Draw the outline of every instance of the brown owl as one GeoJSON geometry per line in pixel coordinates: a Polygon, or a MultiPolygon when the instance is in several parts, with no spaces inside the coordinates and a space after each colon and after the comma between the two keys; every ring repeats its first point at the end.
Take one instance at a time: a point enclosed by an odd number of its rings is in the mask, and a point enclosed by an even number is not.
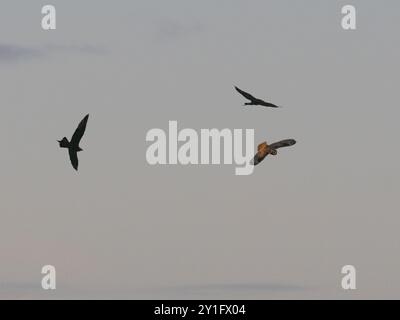
{"type": "Polygon", "coordinates": [[[293,139],[287,139],[268,145],[266,141],[258,145],[257,152],[257,153],[254,157],[251,163],[254,165],[256,165],[263,161],[266,156],[270,154],[273,155],[277,155],[277,149],[284,147],[292,146],[293,145],[297,142],[293,139]]]}

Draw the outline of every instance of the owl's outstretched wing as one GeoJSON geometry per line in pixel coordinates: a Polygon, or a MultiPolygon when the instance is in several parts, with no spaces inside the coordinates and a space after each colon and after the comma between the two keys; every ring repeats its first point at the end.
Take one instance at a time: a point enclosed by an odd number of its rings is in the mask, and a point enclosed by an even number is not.
{"type": "Polygon", "coordinates": [[[254,165],[256,165],[263,161],[266,156],[267,156],[268,152],[268,146],[266,142],[262,142],[264,143],[259,144],[257,148],[257,152],[253,159],[250,163],[254,165]]]}
{"type": "Polygon", "coordinates": [[[272,149],[278,149],[284,147],[292,146],[292,145],[296,144],[296,140],[292,139],[287,139],[271,144],[270,147],[272,149]]]}

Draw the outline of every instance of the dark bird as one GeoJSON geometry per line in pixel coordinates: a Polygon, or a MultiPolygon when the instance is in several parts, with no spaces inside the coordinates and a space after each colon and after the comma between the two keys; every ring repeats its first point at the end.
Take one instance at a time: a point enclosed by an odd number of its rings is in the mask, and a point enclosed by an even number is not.
{"type": "Polygon", "coordinates": [[[82,137],[85,131],[88,119],[89,118],[89,114],[87,114],[79,124],[72,137],[70,142],[65,136],[62,140],[58,141],[61,148],[67,148],[69,152],[69,155],[71,162],[72,165],[75,170],[78,170],[78,157],[77,153],[81,151],[83,151],[84,150],[80,148],[79,144],[82,137]]]}
{"type": "Polygon", "coordinates": [[[244,103],[245,106],[250,105],[256,105],[274,108],[278,108],[280,107],[276,105],[265,101],[257,98],[246,92],[242,90],[235,86],[236,91],[238,92],[247,99],[251,101],[249,102],[244,103]]]}
{"type": "Polygon", "coordinates": [[[286,147],[291,146],[297,143],[294,139],[287,139],[268,145],[266,141],[258,145],[257,153],[254,157],[251,163],[254,165],[256,165],[263,161],[266,156],[270,154],[273,155],[277,155],[278,151],[276,150],[283,147],[286,147]]]}

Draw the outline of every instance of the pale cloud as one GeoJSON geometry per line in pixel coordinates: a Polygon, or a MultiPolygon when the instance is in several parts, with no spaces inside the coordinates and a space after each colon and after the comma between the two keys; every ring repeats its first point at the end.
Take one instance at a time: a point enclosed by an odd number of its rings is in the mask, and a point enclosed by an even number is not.
{"type": "Polygon", "coordinates": [[[34,58],[41,56],[41,52],[34,48],[27,47],[15,45],[1,44],[0,45],[0,61],[10,62],[24,60],[34,58]]]}
{"type": "Polygon", "coordinates": [[[53,55],[62,54],[86,54],[99,55],[105,53],[105,49],[100,46],[91,45],[71,44],[66,45],[64,44],[50,44],[39,46],[25,46],[10,44],[0,44],[0,63],[3,62],[9,63],[14,62],[21,62],[33,59],[42,58],[53,55]]]}
{"type": "Polygon", "coordinates": [[[176,40],[185,38],[193,36],[200,33],[204,30],[204,25],[198,22],[182,22],[177,20],[169,19],[162,19],[157,24],[156,37],[160,40],[176,40]]]}

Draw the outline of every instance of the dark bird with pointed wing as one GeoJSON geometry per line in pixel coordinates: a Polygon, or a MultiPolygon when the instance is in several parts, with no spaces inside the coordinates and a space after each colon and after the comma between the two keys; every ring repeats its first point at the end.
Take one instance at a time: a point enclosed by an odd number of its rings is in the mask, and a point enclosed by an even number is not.
{"type": "Polygon", "coordinates": [[[83,149],[81,149],[79,145],[80,141],[82,138],[86,128],[87,122],[89,117],[88,113],[82,120],[79,124],[72,137],[70,142],[65,136],[63,139],[58,141],[61,148],[67,148],[69,153],[70,160],[72,165],[75,170],[78,170],[78,152],[83,151],[83,149]]]}
{"type": "Polygon", "coordinates": [[[297,142],[293,139],[287,139],[268,145],[266,141],[258,145],[257,153],[256,154],[253,159],[251,163],[254,165],[256,165],[263,161],[269,154],[273,155],[277,155],[278,152],[277,149],[294,145],[297,142]]]}
{"type": "Polygon", "coordinates": [[[247,99],[251,101],[249,102],[244,103],[244,106],[248,106],[252,105],[257,106],[262,106],[274,108],[278,108],[280,107],[276,105],[265,101],[257,98],[246,92],[242,90],[235,86],[236,91],[238,92],[247,99]]]}

